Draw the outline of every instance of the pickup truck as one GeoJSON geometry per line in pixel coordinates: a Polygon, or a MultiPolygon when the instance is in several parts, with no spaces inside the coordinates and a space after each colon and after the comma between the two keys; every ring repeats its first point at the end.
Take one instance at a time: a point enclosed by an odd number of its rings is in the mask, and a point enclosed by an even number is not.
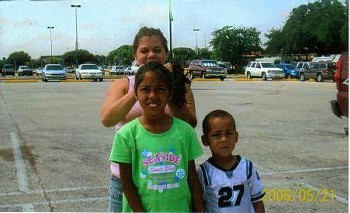
{"type": "Polygon", "coordinates": [[[245,68],[245,74],[246,78],[250,79],[254,77],[258,77],[263,79],[261,80],[273,79],[277,78],[282,79],[284,78],[284,73],[282,69],[281,68],[277,68],[273,63],[268,62],[252,61],[253,62],[249,62],[247,66],[245,68]]]}
{"type": "MultiPolygon", "coordinates": [[[[337,63],[336,64],[336,71],[334,77],[335,82],[337,91],[336,100],[332,100],[330,101],[333,114],[339,118],[343,117],[348,117],[348,111],[349,107],[348,102],[349,102],[348,97],[349,99],[348,88],[349,84],[348,73],[349,72],[348,67],[348,54],[349,53],[346,52],[342,53],[337,63]]],[[[345,127],[345,132],[348,136],[348,127],[345,127]]]]}

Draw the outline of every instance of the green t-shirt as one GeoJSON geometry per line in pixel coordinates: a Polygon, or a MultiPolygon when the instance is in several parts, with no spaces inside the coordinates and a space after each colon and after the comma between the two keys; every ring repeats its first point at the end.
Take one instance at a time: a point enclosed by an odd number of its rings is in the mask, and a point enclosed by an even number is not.
{"type": "MultiPolygon", "coordinates": [[[[202,155],[203,151],[198,141],[197,135],[195,131],[190,125],[183,121],[173,117],[173,122],[171,128],[163,133],[157,134],[153,134],[147,131],[141,124],[138,118],[131,121],[122,127],[115,136],[110,157],[110,161],[132,164],[132,177],[145,211],[150,212],[191,212],[191,197],[187,180],[188,174],[188,162],[202,155]]],[[[123,211],[128,213],[132,211],[126,199],[123,195],[123,211]]]]}

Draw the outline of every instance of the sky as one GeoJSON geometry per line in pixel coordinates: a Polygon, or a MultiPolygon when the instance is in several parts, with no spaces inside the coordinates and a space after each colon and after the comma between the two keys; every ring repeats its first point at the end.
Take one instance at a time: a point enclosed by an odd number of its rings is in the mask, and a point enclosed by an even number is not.
{"type": "MultiPolygon", "coordinates": [[[[78,43],[79,49],[84,49],[93,54],[106,55],[110,52],[125,44],[132,45],[133,39],[140,27],[145,26],[159,28],[169,41],[169,0],[35,0],[0,0],[0,57],[7,57],[11,52],[22,51],[28,53],[34,60],[44,55],[50,55],[52,39],[52,49],[53,55],[61,55],[68,51],[75,50],[76,30],[75,8],[70,5],[82,5],[77,9],[78,37],[78,43]],[[50,40],[50,31],[47,27],[53,27],[50,40]]],[[[195,48],[197,42],[199,48],[209,47],[212,32],[225,26],[246,27],[254,27],[261,32],[262,42],[266,41],[265,33],[269,32],[272,28],[277,29],[283,27],[292,9],[311,1],[309,0],[172,0],[171,9],[173,17],[172,28],[172,48],[181,47],[195,48]],[[194,31],[195,27],[200,31],[194,31]]]]}

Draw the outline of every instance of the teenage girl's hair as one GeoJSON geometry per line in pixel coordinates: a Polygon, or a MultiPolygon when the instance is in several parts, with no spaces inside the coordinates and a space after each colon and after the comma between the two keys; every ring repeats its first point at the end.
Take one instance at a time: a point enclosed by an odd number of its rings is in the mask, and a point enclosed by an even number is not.
{"type": "Polygon", "coordinates": [[[154,36],[159,36],[159,37],[161,40],[161,42],[165,50],[165,53],[168,54],[169,50],[167,45],[167,41],[160,29],[150,28],[146,27],[142,27],[138,32],[135,37],[133,43],[133,48],[134,54],[135,54],[139,45],[139,42],[142,37],[147,36],[149,37],[154,36]]]}
{"type": "Polygon", "coordinates": [[[136,73],[135,77],[135,81],[134,90],[136,92],[138,87],[142,81],[145,74],[145,73],[149,72],[153,72],[159,75],[161,79],[161,81],[165,83],[168,86],[169,90],[169,91],[172,95],[173,89],[173,80],[172,75],[166,67],[162,64],[156,61],[151,61],[144,64],[144,65],[140,67],[136,73]]]}
{"type": "Polygon", "coordinates": [[[218,109],[213,111],[212,111],[208,114],[205,117],[202,123],[203,133],[205,135],[207,135],[210,130],[210,126],[209,123],[211,119],[218,118],[229,118],[232,122],[234,128],[236,131],[236,126],[234,117],[229,113],[228,112],[223,110],[218,109]]]}

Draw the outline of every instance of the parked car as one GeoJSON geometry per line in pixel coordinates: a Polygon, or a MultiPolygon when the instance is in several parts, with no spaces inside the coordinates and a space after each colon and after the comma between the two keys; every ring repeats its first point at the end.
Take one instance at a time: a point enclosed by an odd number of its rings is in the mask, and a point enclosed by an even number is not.
{"type": "Polygon", "coordinates": [[[58,64],[46,64],[43,70],[42,71],[42,80],[46,82],[49,80],[66,80],[67,78],[67,74],[62,65],[58,64]]]}
{"type": "MultiPolygon", "coordinates": [[[[330,102],[331,104],[331,108],[334,115],[340,118],[343,116],[348,117],[348,96],[349,98],[348,91],[349,82],[348,75],[349,71],[348,66],[348,53],[347,52],[343,53],[342,53],[339,59],[336,64],[336,69],[335,73],[334,78],[336,85],[337,91],[337,99],[330,102]]],[[[348,127],[345,127],[345,131],[347,135],[348,133],[348,127]]]]}
{"type": "Polygon", "coordinates": [[[296,69],[295,66],[292,65],[287,63],[279,63],[281,64],[276,64],[276,68],[277,67],[282,69],[284,73],[284,77],[287,78],[299,78],[299,70],[296,69]]]}
{"type": "Polygon", "coordinates": [[[254,62],[249,62],[247,66],[245,68],[245,74],[246,78],[250,79],[254,77],[258,77],[263,79],[261,80],[274,79],[280,79],[284,78],[284,73],[282,69],[277,67],[273,63],[269,62],[253,61],[254,62]]]}
{"type": "Polygon", "coordinates": [[[2,71],[2,75],[4,76],[8,75],[12,75],[15,76],[15,70],[11,64],[5,64],[3,67],[2,71]]]}
{"type": "Polygon", "coordinates": [[[124,74],[127,75],[134,75],[137,71],[139,68],[135,61],[133,61],[131,65],[127,66],[124,70],[124,74]]]}
{"type": "Polygon", "coordinates": [[[196,77],[205,78],[220,78],[222,82],[227,76],[227,69],[219,66],[216,60],[194,60],[190,62],[188,69],[189,75],[192,80],[196,77]]]}
{"type": "Polygon", "coordinates": [[[82,64],[76,69],[75,74],[75,78],[76,80],[87,79],[92,79],[95,81],[100,80],[98,81],[103,81],[103,75],[102,71],[98,68],[96,64],[82,64]]]}
{"type": "Polygon", "coordinates": [[[32,69],[27,66],[19,66],[17,71],[18,75],[18,76],[29,75],[27,76],[32,76],[33,74],[33,69],[32,69]]]}
{"type": "Polygon", "coordinates": [[[73,67],[66,67],[63,69],[67,72],[65,73],[75,73],[75,68],[73,67]]]}
{"type": "Polygon", "coordinates": [[[43,69],[44,68],[40,67],[34,70],[33,71],[33,75],[35,73],[37,76],[42,75],[42,71],[43,69]]]}
{"type": "Polygon", "coordinates": [[[300,79],[301,81],[305,81],[307,79],[316,79],[317,82],[321,82],[325,79],[329,79],[334,80],[335,63],[333,62],[318,62],[316,63],[312,63],[310,67],[303,70],[300,70],[300,79]]]}
{"type": "Polygon", "coordinates": [[[111,75],[123,75],[124,73],[124,71],[125,67],[120,65],[116,66],[112,66],[112,67],[109,73],[111,75]]]}

